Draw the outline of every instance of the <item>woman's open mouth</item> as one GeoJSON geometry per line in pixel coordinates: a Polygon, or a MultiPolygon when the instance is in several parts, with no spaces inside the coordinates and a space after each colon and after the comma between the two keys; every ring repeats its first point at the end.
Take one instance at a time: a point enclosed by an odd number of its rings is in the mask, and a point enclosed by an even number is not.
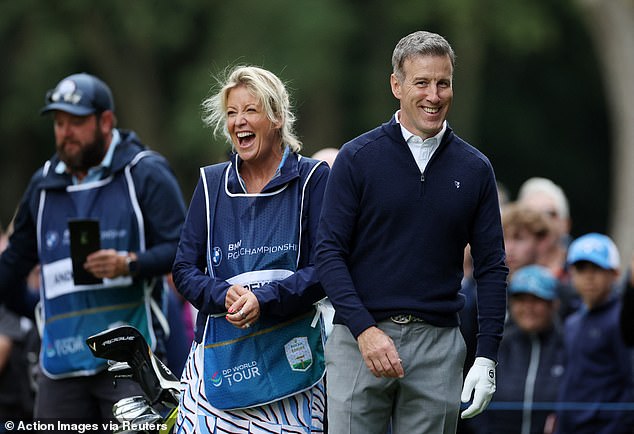
{"type": "Polygon", "coordinates": [[[241,132],[235,133],[240,147],[247,147],[252,144],[255,139],[255,133],[249,131],[245,131],[241,132]]]}

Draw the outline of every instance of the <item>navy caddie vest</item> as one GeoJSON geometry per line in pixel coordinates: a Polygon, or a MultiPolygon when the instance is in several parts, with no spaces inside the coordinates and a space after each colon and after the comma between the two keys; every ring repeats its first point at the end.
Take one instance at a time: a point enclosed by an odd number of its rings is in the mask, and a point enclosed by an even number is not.
{"type": "MultiPolygon", "coordinates": [[[[228,187],[231,165],[222,164],[201,168],[201,175],[206,195],[208,245],[207,250],[207,270],[210,275],[254,290],[273,281],[279,281],[293,274],[299,268],[304,212],[304,197],[309,180],[319,163],[299,156],[299,178],[268,192],[255,194],[231,192],[228,187]]],[[[229,324],[223,315],[208,315],[201,349],[204,355],[203,374],[207,400],[215,407],[226,410],[263,405],[289,396],[314,386],[324,375],[323,341],[320,327],[313,327],[313,317],[318,314],[314,310],[291,318],[268,318],[263,316],[248,329],[239,329],[229,324]]]]}
{"type": "Polygon", "coordinates": [[[38,249],[41,266],[42,338],[40,358],[45,375],[54,378],[91,375],[104,369],[107,361],[94,357],[85,343],[87,337],[117,325],[128,324],[137,327],[154,348],[155,338],[151,327],[150,298],[151,287],[146,285],[143,280],[134,280],[128,276],[111,279],[104,279],[103,283],[92,285],[75,285],[73,280],[68,221],[79,218],[90,218],[100,220],[101,249],[113,249],[122,254],[145,251],[144,223],[130,169],[150,151],[146,151],[138,154],[123,170],[99,181],[67,186],[62,189],[45,189],[41,190],[37,219],[38,249]]]}

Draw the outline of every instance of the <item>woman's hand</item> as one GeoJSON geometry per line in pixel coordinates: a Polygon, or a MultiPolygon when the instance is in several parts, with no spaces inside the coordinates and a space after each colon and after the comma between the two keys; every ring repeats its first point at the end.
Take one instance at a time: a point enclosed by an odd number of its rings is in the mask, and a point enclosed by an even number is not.
{"type": "Polygon", "coordinates": [[[248,328],[253,323],[259,319],[260,313],[260,308],[259,303],[255,295],[250,290],[243,286],[234,284],[229,289],[226,296],[225,303],[228,313],[225,318],[233,325],[240,328],[248,328]]]}

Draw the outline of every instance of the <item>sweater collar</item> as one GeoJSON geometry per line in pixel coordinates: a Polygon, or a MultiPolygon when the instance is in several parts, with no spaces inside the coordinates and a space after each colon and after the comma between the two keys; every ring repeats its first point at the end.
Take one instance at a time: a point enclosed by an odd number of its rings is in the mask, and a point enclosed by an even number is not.
{"type": "MultiPolygon", "coordinates": [[[[383,124],[383,128],[388,135],[394,140],[406,144],[406,142],[402,132],[401,125],[398,121],[395,113],[387,123],[383,124]]],[[[441,138],[439,148],[444,147],[445,144],[450,141],[453,134],[453,130],[447,121],[445,121],[444,133],[441,138]]]]}
{"type": "MultiPolygon", "coordinates": [[[[264,188],[261,193],[266,193],[277,189],[281,186],[285,185],[299,176],[299,172],[298,163],[301,156],[293,152],[287,147],[284,152],[281,162],[274,176],[264,188]]],[[[237,153],[234,153],[231,157],[231,166],[229,171],[228,186],[229,190],[233,193],[245,193],[246,189],[243,184],[236,169],[242,163],[237,153]]]]}
{"type": "MultiPolygon", "coordinates": [[[[410,138],[417,135],[407,129],[399,120],[399,114],[400,110],[397,110],[394,115],[394,118],[401,127],[401,131],[405,141],[408,142],[410,138]]],[[[430,139],[435,139],[438,144],[440,143],[445,132],[447,128],[447,121],[445,120],[441,129],[437,134],[431,137],[424,139],[418,135],[421,141],[425,142],[430,139]]]]}

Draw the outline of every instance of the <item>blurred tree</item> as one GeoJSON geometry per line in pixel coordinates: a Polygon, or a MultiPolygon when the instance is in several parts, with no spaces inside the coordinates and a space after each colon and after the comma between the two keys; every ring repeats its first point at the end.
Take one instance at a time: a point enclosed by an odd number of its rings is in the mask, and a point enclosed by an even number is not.
{"type": "MultiPolygon", "coordinates": [[[[632,255],[634,248],[634,162],[634,85],[632,79],[634,75],[634,2],[630,0],[576,0],[582,10],[601,61],[602,73],[609,101],[610,122],[614,143],[612,181],[611,231],[625,261],[632,255]]],[[[600,147],[610,144],[606,141],[596,145],[600,147]]]]}
{"type": "Polygon", "coordinates": [[[398,106],[389,89],[390,60],[394,44],[404,35],[419,28],[439,32],[452,42],[459,58],[455,78],[456,95],[450,121],[458,133],[491,156],[499,178],[512,192],[526,178],[536,175],[551,177],[569,192],[577,229],[602,228],[607,218],[607,156],[597,155],[594,143],[609,141],[602,89],[593,50],[588,49],[587,36],[572,6],[576,0],[448,0],[441,2],[426,0],[319,0],[283,0],[227,2],[208,0],[184,0],[177,2],[150,0],[90,2],[79,0],[23,0],[19,2],[0,1],[0,52],[4,60],[0,73],[0,127],[5,142],[0,149],[0,222],[8,221],[31,175],[54,151],[50,122],[38,116],[45,92],[65,76],[81,70],[99,75],[110,84],[115,96],[120,128],[134,128],[147,144],[165,154],[172,163],[187,198],[191,193],[200,167],[226,158],[229,146],[201,125],[200,104],[226,66],[249,62],[273,70],[289,85],[299,118],[298,129],[308,156],[323,146],[338,147],[356,135],[387,120],[398,106]],[[587,194],[596,198],[596,202],[588,205],[587,194]],[[588,169],[597,175],[589,180],[588,169]]]}
{"type": "Polygon", "coordinates": [[[191,194],[198,173],[196,167],[225,159],[229,148],[222,138],[214,139],[202,126],[200,118],[200,102],[209,92],[215,76],[230,64],[251,63],[271,69],[288,82],[302,118],[321,118],[321,122],[306,122],[302,132],[305,137],[314,137],[313,150],[339,140],[337,123],[340,119],[336,93],[316,90],[328,88],[345,67],[340,41],[347,40],[349,16],[335,0],[286,2],[279,0],[264,2],[249,0],[240,3],[200,0],[188,0],[176,3],[153,0],[94,2],[67,0],[52,2],[26,0],[18,3],[5,1],[0,4],[0,52],[7,61],[0,73],[0,127],[5,133],[5,144],[0,152],[0,181],[5,186],[0,193],[0,222],[9,220],[30,175],[54,152],[50,124],[39,119],[37,109],[42,106],[45,92],[65,76],[78,71],[90,72],[103,78],[113,89],[120,128],[135,128],[145,143],[165,154],[172,163],[186,195],[191,194]]]}
{"type": "MultiPolygon", "coordinates": [[[[510,46],[504,43],[489,43],[485,77],[488,81],[479,110],[479,140],[483,149],[493,149],[487,153],[493,159],[498,177],[514,195],[522,182],[533,176],[547,177],[563,187],[570,201],[574,237],[588,231],[606,231],[609,212],[610,185],[609,181],[610,135],[604,90],[599,67],[591,41],[575,3],[567,0],[540,2],[551,29],[519,32],[514,39],[519,41],[523,33],[526,39],[534,39],[541,33],[540,44],[510,46]]],[[[537,24],[538,18],[528,20],[537,24]]]]}

